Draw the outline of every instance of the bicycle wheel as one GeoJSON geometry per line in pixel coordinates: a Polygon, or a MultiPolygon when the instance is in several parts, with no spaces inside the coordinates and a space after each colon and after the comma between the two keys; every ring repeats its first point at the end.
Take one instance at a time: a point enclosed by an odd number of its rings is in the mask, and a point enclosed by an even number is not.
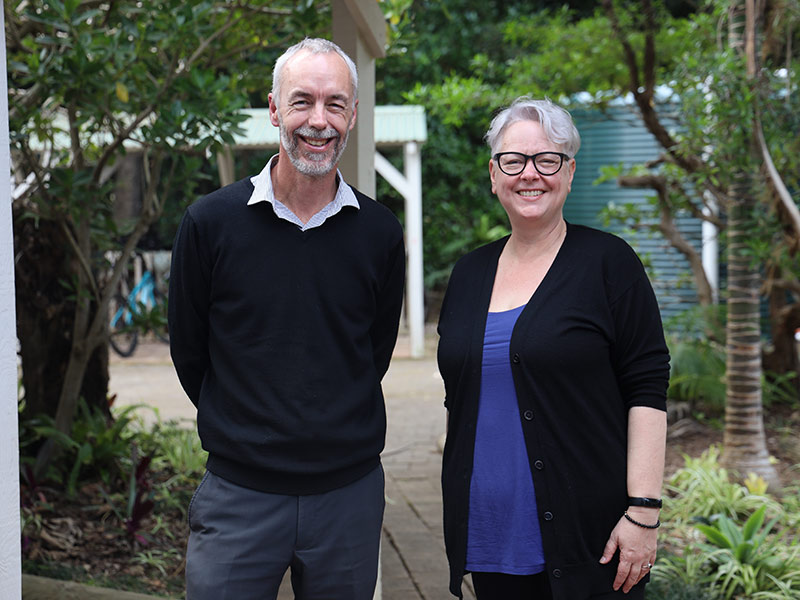
{"type": "Polygon", "coordinates": [[[111,309],[111,317],[109,327],[109,341],[111,346],[117,354],[123,357],[130,357],[134,352],[138,342],[138,334],[132,323],[129,305],[126,299],[120,295],[116,295],[112,302],[111,309]]]}

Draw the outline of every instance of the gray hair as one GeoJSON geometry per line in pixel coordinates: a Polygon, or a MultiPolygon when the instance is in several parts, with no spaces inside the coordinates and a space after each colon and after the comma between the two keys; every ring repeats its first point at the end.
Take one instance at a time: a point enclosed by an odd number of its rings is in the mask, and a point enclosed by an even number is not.
{"type": "Polygon", "coordinates": [[[350,72],[350,76],[352,87],[352,93],[353,103],[354,105],[358,94],[358,76],[356,66],[350,57],[336,44],[328,40],[320,38],[305,38],[300,42],[290,47],[276,60],[273,71],[272,86],[272,98],[276,106],[278,105],[280,96],[280,90],[282,82],[282,71],[289,59],[304,49],[312,54],[319,54],[336,53],[344,60],[350,72]]]}
{"type": "Polygon", "coordinates": [[[493,156],[497,151],[502,142],[503,135],[509,126],[520,121],[534,121],[539,123],[549,141],[559,145],[567,155],[573,158],[580,148],[580,136],[569,112],[547,99],[541,100],[534,100],[527,96],[523,96],[518,98],[509,106],[500,111],[493,119],[485,137],[493,156]]]}

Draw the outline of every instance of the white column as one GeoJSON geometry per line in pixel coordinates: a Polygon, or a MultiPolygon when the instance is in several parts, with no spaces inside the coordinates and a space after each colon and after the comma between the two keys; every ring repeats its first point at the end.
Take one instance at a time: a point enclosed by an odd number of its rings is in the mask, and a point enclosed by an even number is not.
{"type": "MultiPolygon", "coordinates": [[[[17,385],[17,342],[15,322],[15,303],[12,214],[11,210],[10,147],[8,120],[8,97],[5,38],[0,47],[0,174],[0,225],[0,598],[8,600],[21,599],[21,567],[19,489],[19,470],[17,385]]],[[[4,29],[4,12],[0,17],[4,29]]]]}
{"type": "MultiPolygon", "coordinates": [[[[712,289],[712,299],[714,303],[718,303],[719,281],[719,254],[718,231],[715,225],[708,221],[703,220],[701,225],[702,253],[702,262],[707,279],[712,289]]],[[[703,210],[704,214],[709,215],[715,215],[718,213],[714,201],[709,196],[707,205],[703,210]]]]}
{"type": "Polygon", "coordinates": [[[413,358],[422,358],[425,353],[423,247],[422,203],[421,154],[417,142],[407,142],[404,147],[404,168],[408,194],[405,198],[406,241],[407,245],[408,266],[406,295],[407,301],[407,312],[410,340],[410,353],[413,358]]]}
{"type": "Polygon", "coordinates": [[[406,311],[410,340],[410,353],[412,358],[420,358],[424,356],[424,290],[423,267],[421,157],[418,144],[414,142],[407,142],[404,147],[404,167],[405,175],[401,174],[389,161],[378,152],[374,154],[375,170],[403,196],[405,201],[405,234],[407,258],[406,289],[406,311]]]}

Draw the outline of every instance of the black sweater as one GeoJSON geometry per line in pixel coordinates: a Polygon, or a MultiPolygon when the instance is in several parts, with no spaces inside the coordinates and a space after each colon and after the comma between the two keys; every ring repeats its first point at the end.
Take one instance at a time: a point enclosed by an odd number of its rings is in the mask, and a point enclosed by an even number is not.
{"type": "MultiPolygon", "coordinates": [[[[512,334],[509,353],[522,426],[535,489],[546,562],[554,600],[580,600],[594,594],[610,591],[618,562],[603,567],[598,563],[608,537],[627,506],[626,459],[628,410],[635,405],[665,410],[669,362],[656,300],[643,267],[632,249],[622,239],[590,228],[568,225],[566,238],[546,276],[521,313],[512,334]]],[[[445,384],[449,423],[442,474],[446,547],[451,570],[450,591],[458,596],[465,567],[468,508],[480,385],[483,336],[498,259],[508,237],[464,256],[453,269],[440,316],[438,362],[445,384]]]]}
{"type": "Polygon", "coordinates": [[[204,448],[209,452],[208,469],[219,476],[246,487],[280,494],[311,494],[329,491],[356,480],[377,466],[385,440],[386,418],[380,382],[388,367],[397,335],[405,271],[405,254],[401,225],[388,209],[356,191],[361,208],[346,207],[319,226],[305,231],[277,217],[267,201],[247,206],[253,187],[248,178],[216,191],[190,206],[183,218],[175,240],[170,278],[169,319],[171,354],[180,381],[197,410],[198,431],[204,448]]]}

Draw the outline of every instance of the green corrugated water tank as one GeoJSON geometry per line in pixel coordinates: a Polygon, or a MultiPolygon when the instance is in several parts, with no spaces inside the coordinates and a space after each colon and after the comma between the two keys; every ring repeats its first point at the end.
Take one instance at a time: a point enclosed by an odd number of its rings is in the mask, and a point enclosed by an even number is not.
{"type": "MultiPolygon", "coordinates": [[[[611,231],[620,235],[633,246],[647,267],[664,319],[677,315],[696,304],[696,293],[687,260],[669,245],[660,234],[634,233],[615,225],[605,226],[599,218],[599,212],[611,202],[618,204],[646,204],[656,192],[645,189],[621,188],[614,180],[595,185],[595,181],[601,174],[601,167],[621,164],[630,166],[656,159],[661,153],[661,148],[644,126],[635,106],[620,106],[602,110],[570,110],[581,135],[582,143],[576,158],[577,168],[572,187],[564,209],[565,218],[572,223],[587,225],[611,231]]],[[[701,221],[685,213],[676,219],[677,227],[700,253],[701,247],[701,221]]]]}

